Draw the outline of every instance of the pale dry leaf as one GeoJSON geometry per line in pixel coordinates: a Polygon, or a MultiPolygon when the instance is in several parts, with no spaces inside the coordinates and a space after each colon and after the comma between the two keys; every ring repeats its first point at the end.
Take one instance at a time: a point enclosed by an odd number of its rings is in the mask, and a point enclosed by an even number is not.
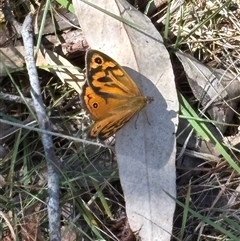
{"type": "Polygon", "coordinates": [[[23,67],[25,63],[24,56],[24,51],[23,47],[15,47],[11,46],[11,47],[4,48],[0,48],[0,77],[3,77],[7,75],[7,69],[10,73],[11,72],[18,68],[22,68],[23,67]]]}
{"type": "Polygon", "coordinates": [[[107,54],[123,66],[127,66],[126,70],[136,82],[144,95],[153,96],[154,101],[123,127],[116,135],[116,152],[121,182],[126,202],[126,208],[128,219],[130,226],[133,231],[139,231],[139,235],[143,241],[150,240],[160,241],[170,240],[172,229],[173,214],[175,209],[175,202],[164,191],[169,192],[172,196],[176,196],[175,189],[175,156],[176,152],[175,141],[175,133],[178,122],[177,114],[179,105],[177,97],[172,68],[168,52],[163,44],[162,38],[149,19],[130,5],[125,1],[90,1],[108,12],[119,16],[135,25],[136,27],[130,26],[81,1],[74,0],[73,3],[77,17],[87,40],[91,48],[99,50],[107,54]],[[98,23],[93,22],[97,19],[98,23]]]}
{"type": "MultiPolygon", "coordinates": [[[[49,50],[44,49],[43,54],[39,51],[37,54],[36,62],[36,66],[52,73],[58,76],[63,83],[67,83],[73,87],[77,92],[81,94],[82,86],[84,82],[84,75],[78,71],[76,67],[75,67],[68,61],[64,58],[58,54],[49,50]]],[[[19,69],[24,67],[25,63],[24,54],[25,54],[23,46],[19,46],[15,47],[0,48],[0,77],[6,76],[8,71],[13,72],[19,69]]]]}
{"type": "Polygon", "coordinates": [[[52,66],[51,67],[45,66],[44,69],[47,69],[58,76],[61,81],[70,85],[80,94],[81,94],[83,83],[84,85],[84,75],[78,71],[76,67],[75,67],[67,60],[58,54],[49,50],[45,49],[44,48],[43,55],[47,64],[52,66]]]}
{"type": "MultiPolygon", "coordinates": [[[[190,86],[194,95],[204,108],[206,110],[207,110],[212,119],[224,123],[231,123],[235,111],[239,101],[240,89],[239,84],[239,80],[232,74],[227,71],[224,71],[220,69],[213,69],[203,64],[199,61],[193,57],[178,51],[176,55],[182,63],[184,69],[190,86]]],[[[219,124],[217,126],[223,134],[226,129],[228,126],[219,124]]]]}
{"type": "MultiPolygon", "coordinates": [[[[23,46],[9,46],[11,47],[1,48],[0,49],[0,77],[4,77],[8,75],[8,72],[12,73],[12,72],[16,71],[25,66],[25,59],[24,57],[25,51],[23,46]]],[[[46,65],[47,63],[43,55],[39,52],[37,55],[36,66],[46,65]]]]}

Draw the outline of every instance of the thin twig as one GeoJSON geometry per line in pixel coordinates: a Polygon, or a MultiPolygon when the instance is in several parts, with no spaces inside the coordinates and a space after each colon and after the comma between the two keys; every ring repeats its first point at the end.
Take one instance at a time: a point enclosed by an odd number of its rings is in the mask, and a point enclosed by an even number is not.
{"type": "Polygon", "coordinates": [[[11,102],[24,104],[27,103],[30,107],[34,107],[32,99],[30,98],[25,97],[25,101],[23,101],[23,99],[19,96],[5,93],[1,91],[0,92],[0,100],[10,101],[11,102]]]}
{"type": "MultiPolygon", "coordinates": [[[[48,168],[48,189],[49,199],[48,206],[49,228],[50,241],[61,241],[60,224],[60,218],[59,195],[59,175],[58,173],[59,161],[55,154],[53,145],[52,136],[48,134],[42,133],[41,135],[48,168]]],[[[33,32],[32,21],[32,15],[30,12],[26,17],[22,26],[22,32],[23,41],[25,49],[25,60],[31,86],[31,94],[37,115],[38,119],[39,126],[41,130],[50,130],[50,124],[48,116],[46,114],[42,98],[41,93],[37,71],[34,58],[33,32]]]]}
{"type": "MultiPolygon", "coordinates": [[[[21,123],[14,123],[11,121],[5,120],[0,118],[0,123],[8,124],[18,128],[13,129],[16,131],[19,129],[23,128],[29,130],[50,135],[55,136],[66,139],[71,140],[78,143],[83,143],[86,145],[95,145],[101,147],[108,148],[112,150],[114,150],[114,147],[109,145],[96,142],[92,141],[90,141],[83,139],[78,138],[80,137],[75,137],[63,134],[57,133],[52,131],[42,130],[41,129],[30,126],[28,125],[32,125],[36,122],[35,121],[31,122],[25,124],[25,120],[21,123]]],[[[1,140],[6,137],[3,133],[0,133],[0,140],[1,140]]],[[[7,132],[7,135],[12,134],[11,132],[7,132]]],[[[1,118],[1,114],[0,112],[0,116],[1,118]]]]}
{"type": "Polygon", "coordinates": [[[21,31],[22,27],[20,23],[18,23],[14,17],[14,16],[11,10],[10,2],[9,0],[5,0],[3,3],[3,7],[2,9],[5,17],[7,21],[9,21],[15,28],[18,34],[21,34],[21,31]]]}

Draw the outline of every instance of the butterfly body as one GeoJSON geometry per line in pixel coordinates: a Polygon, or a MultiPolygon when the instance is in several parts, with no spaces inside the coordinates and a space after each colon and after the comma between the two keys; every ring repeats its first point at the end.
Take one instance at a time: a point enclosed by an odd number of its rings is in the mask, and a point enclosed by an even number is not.
{"type": "Polygon", "coordinates": [[[83,95],[82,93],[83,104],[95,122],[91,128],[89,135],[92,138],[106,139],[114,134],[122,127],[136,114],[154,99],[150,97],[144,97],[135,83],[122,67],[118,63],[108,56],[99,51],[93,50],[88,50],[86,57],[86,69],[87,81],[83,88],[83,95]]]}

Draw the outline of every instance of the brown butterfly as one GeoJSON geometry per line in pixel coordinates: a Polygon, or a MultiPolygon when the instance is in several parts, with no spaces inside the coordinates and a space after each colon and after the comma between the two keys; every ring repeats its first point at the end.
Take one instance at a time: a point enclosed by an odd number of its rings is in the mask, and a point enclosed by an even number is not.
{"type": "Polygon", "coordinates": [[[119,64],[107,55],[99,51],[91,49],[86,52],[86,71],[87,81],[83,87],[82,98],[83,105],[90,114],[92,119],[96,122],[92,126],[89,135],[90,138],[98,138],[102,140],[106,139],[113,135],[129,121],[129,120],[149,103],[154,99],[151,97],[144,97],[133,80],[119,64]]]}

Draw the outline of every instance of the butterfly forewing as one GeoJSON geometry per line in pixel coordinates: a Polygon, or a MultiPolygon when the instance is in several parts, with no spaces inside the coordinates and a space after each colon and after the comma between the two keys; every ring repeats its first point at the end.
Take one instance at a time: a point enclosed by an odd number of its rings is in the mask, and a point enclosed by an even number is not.
{"type": "Polygon", "coordinates": [[[86,69],[88,78],[88,83],[91,87],[96,93],[103,94],[107,93],[111,95],[116,98],[126,97],[141,96],[141,92],[135,83],[122,67],[118,63],[108,56],[98,51],[92,50],[88,50],[86,60],[87,65],[86,69]]]}

